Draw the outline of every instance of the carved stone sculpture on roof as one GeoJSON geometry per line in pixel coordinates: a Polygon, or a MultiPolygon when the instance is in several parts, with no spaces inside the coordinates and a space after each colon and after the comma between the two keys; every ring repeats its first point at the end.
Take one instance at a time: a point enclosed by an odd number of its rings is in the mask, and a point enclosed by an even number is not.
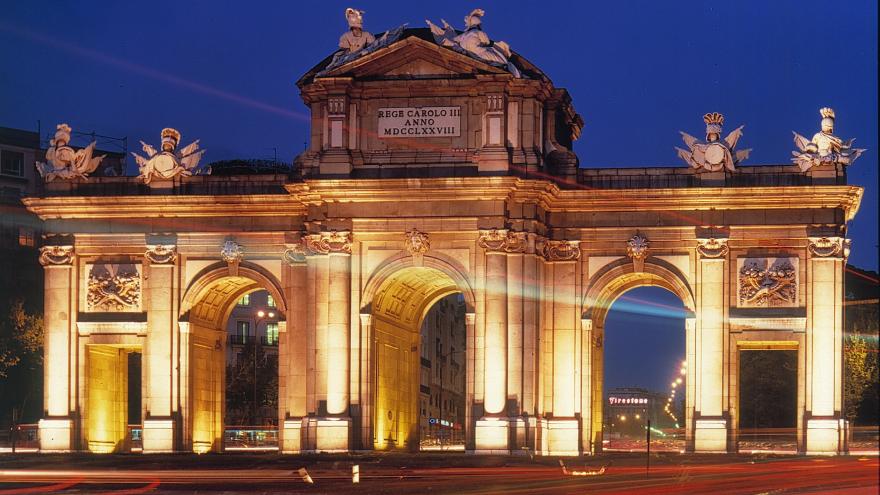
{"type": "Polygon", "coordinates": [[[382,34],[378,39],[372,34],[363,29],[363,16],[365,12],[352,8],[346,8],[345,17],[350,29],[342,34],[339,40],[339,50],[334,55],[332,60],[324,70],[320,71],[317,75],[321,76],[338,67],[388,45],[399,39],[406,25],[402,25],[382,34]]]}
{"type": "Polygon", "coordinates": [[[367,45],[374,42],[375,38],[371,33],[363,31],[363,17],[364,11],[360,11],[352,8],[345,9],[345,16],[349,26],[349,31],[345,32],[340,38],[338,47],[348,53],[356,52],[362,49],[367,45]]]}
{"type": "Polygon", "coordinates": [[[47,183],[57,178],[68,180],[78,178],[87,178],[89,174],[96,170],[100,163],[106,155],[92,156],[97,142],[93,141],[86,147],[77,151],[69,146],[72,129],[65,123],[57,125],[54,138],[50,140],[50,146],[46,153],[46,162],[36,162],[38,170],[47,183]]]}
{"type": "Polygon", "coordinates": [[[724,121],[723,115],[716,112],[705,114],[703,118],[706,125],[706,142],[701,142],[696,138],[684,132],[680,132],[683,140],[690,149],[686,150],[676,147],[677,152],[679,157],[695,169],[713,172],[725,170],[733,172],[739,163],[748,158],[751,149],[735,150],[736,146],[743,133],[742,130],[744,126],[739,127],[727,135],[724,141],[720,138],[724,121]]]}
{"type": "Polygon", "coordinates": [[[147,184],[156,179],[165,180],[174,178],[178,176],[188,176],[193,175],[205,150],[199,150],[199,139],[178,151],[178,147],[181,136],[180,132],[172,128],[164,128],[161,133],[161,151],[157,152],[155,148],[141,141],[142,149],[148,155],[144,157],[132,152],[139,167],[139,177],[147,184]]]}
{"type": "Polygon", "coordinates": [[[833,134],[835,115],[834,110],[828,107],[820,108],[821,122],[821,130],[815,134],[810,141],[794,131],[794,142],[799,151],[793,151],[792,161],[798,165],[801,170],[805,172],[813,167],[824,165],[849,165],[857,159],[865,150],[852,148],[853,139],[845,141],[833,134]]]}
{"type": "Polygon", "coordinates": [[[482,29],[481,19],[486,13],[481,9],[475,9],[465,17],[465,31],[459,32],[441,18],[442,28],[427,20],[426,21],[434,37],[436,43],[468,55],[489,64],[502,67],[509,71],[516,77],[521,77],[520,70],[510,61],[511,53],[509,45],[502,41],[493,42],[482,29]]]}

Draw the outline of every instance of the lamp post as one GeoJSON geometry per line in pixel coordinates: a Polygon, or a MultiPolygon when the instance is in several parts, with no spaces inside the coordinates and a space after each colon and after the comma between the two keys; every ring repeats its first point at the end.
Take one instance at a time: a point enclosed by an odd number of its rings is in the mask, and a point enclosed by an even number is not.
{"type": "Polygon", "coordinates": [[[259,343],[258,332],[260,322],[264,321],[266,317],[272,318],[275,316],[273,311],[267,312],[263,310],[258,310],[256,314],[254,336],[253,371],[254,369],[253,378],[253,407],[252,405],[253,412],[252,419],[255,427],[257,420],[257,347],[259,343]]]}

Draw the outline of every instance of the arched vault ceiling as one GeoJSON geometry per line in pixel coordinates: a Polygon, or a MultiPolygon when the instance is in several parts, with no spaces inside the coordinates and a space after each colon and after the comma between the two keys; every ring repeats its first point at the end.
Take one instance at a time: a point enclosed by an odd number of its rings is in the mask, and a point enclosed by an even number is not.
{"type": "Polygon", "coordinates": [[[229,276],[219,279],[208,288],[203,291],[190,311],[190,318],[208,324],[213,328],[222,328],[233,304],[244,294],[263,288],[250,278],[229,276]]]}
{"type": "Polygon", "coordinates": [[[421,321],[428,308],[437,300],[447,295],[461,291],[448,275],[434,268],[422,267],[409,267],[401,270],[383,282],[372,303],[372,315],[390,322],[399,327],[418,332],[421,321]]]}

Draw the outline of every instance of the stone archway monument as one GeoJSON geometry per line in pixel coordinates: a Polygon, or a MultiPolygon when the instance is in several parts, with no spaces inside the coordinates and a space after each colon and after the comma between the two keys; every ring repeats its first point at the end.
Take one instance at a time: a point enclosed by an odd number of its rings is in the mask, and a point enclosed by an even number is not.
{"type": "Polygon", "coordinates": [[[797,349],[799,450],[815,455],[845,450],[842,392],[843,271],[849,247],[845,228],[858,209],[862,189],[846,184],[846,166],[859,155],[825,130],[811,141],[801,138],[798,164],[747,166],[741,127],[722,139],[723,115],[706,114],[706,141],[686,135],[682,168],[580,169],[571,145],[583,127],[568,92],[554,85],[540,69],[479,29],[484,12],[471,12],[464,31],[438,27],[394,29],[368,36],[360,13],[352,10],[340,50],[304,75],[297,84],[311,115],[311,141],[291,174],[227,177],[193,174],[202,152],[190,147],[175,152],[180,132],[163,130],[163,151],[141,159],[142,176],[106,178],[71,177],[48,182],[41,196],[24,199],[49,232],[41,254],[46,276],[45,416],[40,425],[43,451],[119,451],[125,443],[124,404],[101,399],[116,396],[126,378],[119,360],[128,352],[143,352],[144,452],[222,450],[217,421],[223,416],[214,355],[224,349],[222,330],[234,298],[258,285],[272,292],[287,320],[279,329],[279,429],[283,453],[406,448],[411,445],[418,377],[418,329],[432,300],[459,291],[466,302],[466,449],[476,453],[508,453],[526,448],[540,454],[575,455],[602,449],[602,364],[605,313],[616,298],[630,288],[645,285],[663,286],[679,296],[689,312],[686,324],[688,449],[699,452],[733,452],[738,433],[738,352],[744,348],[797,349]]]}

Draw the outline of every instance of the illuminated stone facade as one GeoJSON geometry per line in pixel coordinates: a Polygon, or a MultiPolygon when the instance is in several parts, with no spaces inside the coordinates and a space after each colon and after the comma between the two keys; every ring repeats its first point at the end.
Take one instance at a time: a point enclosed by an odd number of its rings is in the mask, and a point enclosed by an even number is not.
{"type": "Polygon", "coordinates": [[[333,67],[317,66],[297,83],[312,116],[311,143],[292,176],[178,177],[145,185],[133,177],[75,179],[24,201],[52,233],[45,248],[46,414],[41,424],[42,448],[47,451],[118,450],[124,443],[124,402],[101,399],[120,394],[125,378],[117,361],[127,352],[143,352],[143,452],[222,450],[226,321],[241,295],[263,288],[273,297],[280,315],[278,421],[283,453],[406,448],[417,444],[419,395],[419,329],[426,311],[440,298],[459,292],[465,303],[466,449],[476,453],[509,453],[527,448],[539,454],[573,455],[602,449],[602,370],[605,317],[611,305],[625,290],[651,284],[678,294],[690,314],[686,321],[686,431],[689,450],[723,453],[735,449],[738,426],[738,353],[742,348],[798,349],[798,427],[801,451],[832,454],[843,450],[841,407],[843,269],[849,248],[845,226],[858,210],[862,189],[847,185],[842,168],[740,165],[730,172],[691,168],[579,170],[571,145],[583,125],[567,94],[521,56],[511,55],[516,72],[435,43],[426,30],[403,30],[394,41],[333,67]],[[428,107],[461,109],[444,117],[452,135],[382,138],[378,114],[389,109],[419,113],[428,107]],[[90,268],[102,264],[132,267],[139,297],[89,307],[90,268]]]}

